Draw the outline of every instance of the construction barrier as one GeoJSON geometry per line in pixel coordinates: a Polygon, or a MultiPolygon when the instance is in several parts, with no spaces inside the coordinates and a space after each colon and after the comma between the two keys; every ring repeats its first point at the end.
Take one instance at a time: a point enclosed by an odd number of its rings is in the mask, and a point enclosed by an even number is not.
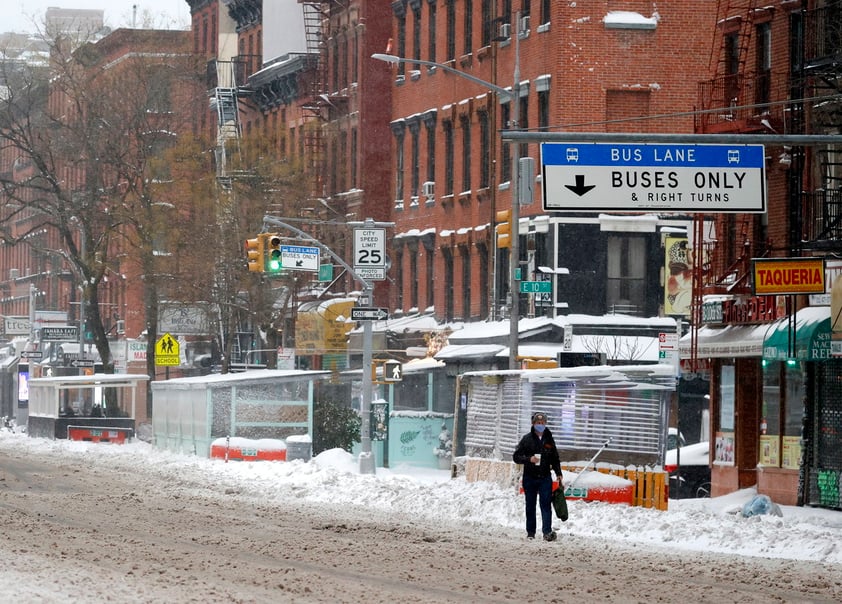
{"type": "Polygon", "coordinates": [[[67,438],[70,440],[90,442],[124,444],[127,439],[131,437],[132,430],[127,428],[110,427],[102,428],[97,428],[82,426],[67,426],[67,438]]]}
{"type": "MultiPolygon", "coordinates": [[[[664,510],[668,510],[668,475],[666,471],[643,466],[629,466],[623,467],[612,465],[599,465],[592,470],[607,475],[617,476],[632,483],[624,489],[610,489],[615,492],[586,494],[583,498],[581,492],[576,492],[580,485],[573,485],[573,489],[568,489],[567,498],[591,500],[593,496],[601,495],[598,500],[603,501],[610,499],[616,499],[634,506],[664,510]]],[[[583,466],[574,464],[562,464],[562,470],[578,474],[583,466]]]]}
{"type": "MultiPolygon", "coordinates": [[[[598,472],[624,479],[627,483],[588,485],[590,481],[575,484],[566,490],[566,496],[570,499],[578,499],[586,501],[601,501],[664,510],[668,509],[668,473],[664,471],[642,466],[629,466],[625,467],[598,464],[585,471],[588,472],[598,472]]],[[[468,482],[483,481],[492,482],[506,488],[515,484],[520,493],[520,467],[510,461],[494,460],[478,458],[467,458],[464,463],[464,474],[468,482]]],[[[583,462],[578,464],[561,464],[563,471],[578,474],[584,466],[583,462]]]]}
{"type": "Polygon", "coordinates": [[[226,461],[286,461],[287,448],[283,441],[274,439],[265,439],[253,440],[241,438],[233,438],[229,439],[221,438],[214,441],[211,446],[210,455],[211,459],[222,459],[226,461]]]}

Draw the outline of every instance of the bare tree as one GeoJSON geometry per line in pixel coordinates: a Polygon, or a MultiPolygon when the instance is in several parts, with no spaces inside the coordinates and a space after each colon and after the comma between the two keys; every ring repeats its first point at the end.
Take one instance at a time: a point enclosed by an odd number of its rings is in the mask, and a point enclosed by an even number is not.
{"type": "Polygon", "coordinates": [[[50,43],[51,59],[48,72],[22,68],[7,74],[7,95],[0,103],[0,156],[4,162],[25,164],[25,170],[0,172],[3,202],[0,212],[0,235],[6,243],[28,245],[37,252],[60,258],[73,275],[80,292],[80,311],[107,373],[114,369],[106,325],[100,306],[103,288],[110,287],[108,275],[122,275],[130,258],[138,257],[142,268],[156,252],[150,233],[159,231],[153,208],[169,201],[155,197],[157,178],[155,160],[171,145],[176,134],[189,128],[193,105],[202,97],[196,93],[196,62],[189,52],[189,35],[185,32],[149,32],[122,29],[97,42],[72,47],[59,38],[50,43]],[[143,251],[132,255],[133,246],[143,251]]]}

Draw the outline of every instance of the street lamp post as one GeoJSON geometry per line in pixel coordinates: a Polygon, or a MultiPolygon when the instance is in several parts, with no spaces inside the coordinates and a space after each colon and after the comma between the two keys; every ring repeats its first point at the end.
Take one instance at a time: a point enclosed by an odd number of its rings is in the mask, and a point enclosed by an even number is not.
{"type": "MultiPolygon", "coordinates": [[[[519,305],[518,276],[517,271],[519,264],[519,209],[520,204],[519,193],[519,144],[509,143],[511,147],[512,167],[510,186],[512,204],[511,211],[512,232],[510,242],[510,260],[508,277],[510,302],[509,357],[509,369],[518,369],[519,305]]],[[[514,83],[511,91],[477,77],[441,63],[418,59],[411,59],[388,54],[374,53],[371,58],[395,64],[405,63],[433,67],[483,86],[499,96],[509,98],[511,105],[510,115],[511,121],[509,128],[516,131],[519,127],[519,89],[520,85],[519,52],[519,37],[517,33],[513,35],[515,47],[514,83]]]]}

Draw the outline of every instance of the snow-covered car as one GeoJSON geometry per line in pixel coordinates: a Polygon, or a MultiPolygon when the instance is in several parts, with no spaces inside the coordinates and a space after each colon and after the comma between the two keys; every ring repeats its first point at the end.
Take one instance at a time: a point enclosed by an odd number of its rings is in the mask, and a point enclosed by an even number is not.
{"type": "Polygon", "coordinates": [[[665,467],[670,476],[669,495],[673,499],[710,497],[711,475],[709,457],[709,441],[705,441],[666,451],[665,467]]]}

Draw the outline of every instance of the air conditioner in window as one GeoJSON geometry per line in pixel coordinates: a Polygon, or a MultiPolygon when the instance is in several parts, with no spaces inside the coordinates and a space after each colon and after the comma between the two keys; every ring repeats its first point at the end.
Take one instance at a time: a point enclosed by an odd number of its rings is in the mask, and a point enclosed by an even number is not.
{"type": "Polygon", "coordinates": [[[125,321],[123,320],[117,320],[116,323],[116,330],[117,334],[122,335],[125,333],[125,321]]]}
{"type": "Polygon", "coordinates": [[[530,16],[527,15],[520,18],[520,24],[519,31],[522,33],[527,32],[530,28],[530,16]]]}
{"type": "Polygon", "coordinates": [[[422,184],[422,192],[425,197],[431,200],[434,196],[435,183],[432,181],[427,181],[422,184]]]}
{"type": "Polygon", "coordinates": [[[12,280],[18,279],[20,275],[20,273],[19,269],[15,268],[11,268],[10,270],[9,268],[9,279],[12,280]]]}
{"type": "Polygon", "coordinates": [[[511,23],[502,23],[499,27],[498,37],[501,39],[507,39],[511,37],[511,23]]]}

